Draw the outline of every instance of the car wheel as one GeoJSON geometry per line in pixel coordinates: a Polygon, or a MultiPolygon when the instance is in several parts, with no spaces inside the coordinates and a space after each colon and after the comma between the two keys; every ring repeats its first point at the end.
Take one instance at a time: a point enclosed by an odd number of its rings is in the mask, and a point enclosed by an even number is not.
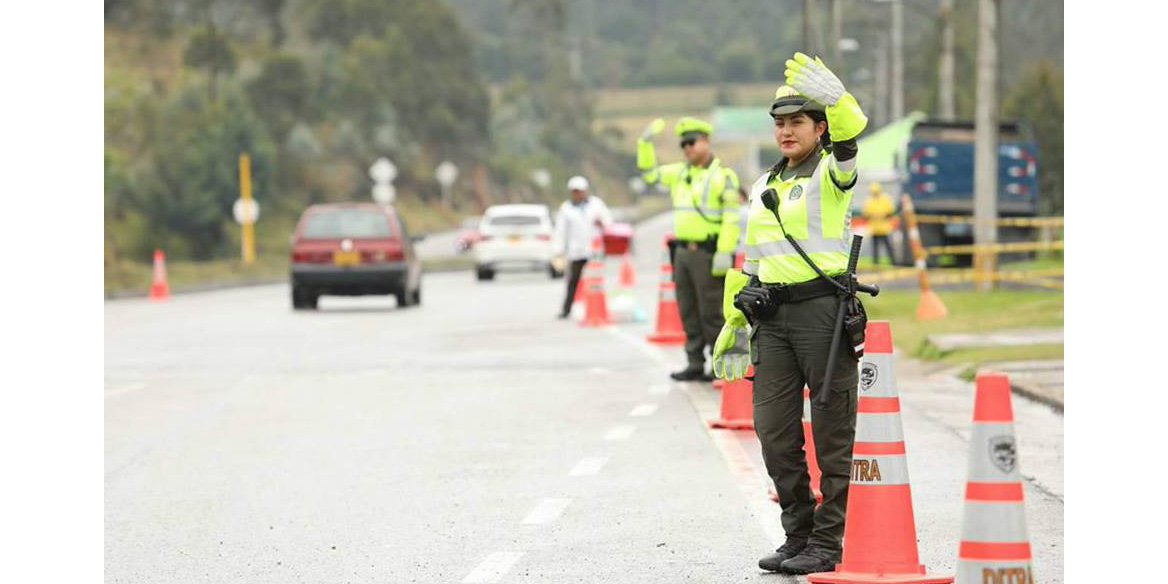
{"type": "Polygon", "coordinates": [[[311,290],[298,286],[293,286],[292,291],[292,302],[293,308],[297,310],[312,309],[317,309],[318,295],[313,293],[311,290]]]}
{"type": "Polygon", "coordinates": [[[476,274],[477,280],[482,281],[486,281],[493,280],[495,275],[494,270],[489,267],[485,266],[476,266],[476,274]]]}
{"type": "Polygon", "coordinates": [[[417,289],[415,289],[412,295],[412,303],[416,306],[421,304],[421,295],[422,291],[420,283],[417,289]]]}
{"type": "Polygon", "coordinates": [[[406,308],[412,305],[410,301],[412,296],[404,287],[399,290],[394,292],[394,296],[396,297],[398,308],[406,308]]]}

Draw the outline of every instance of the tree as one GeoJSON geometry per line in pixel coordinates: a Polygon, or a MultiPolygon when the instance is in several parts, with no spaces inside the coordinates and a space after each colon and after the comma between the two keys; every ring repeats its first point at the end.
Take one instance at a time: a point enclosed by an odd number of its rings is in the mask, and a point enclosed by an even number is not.
{"type": "Polygon", "coordinates": [[[216,99],[218,74],[234,72],[236,64],[236,56],[226,36],[220,33],[213,23],[209,22],[198,30],[189,40],[184,53],[184,64],[191,67],[207,69],[208,75],[210,96],[212,100],[216,99]]]}
{"type": "Polygon", "coordinates": [[[276,140],[283,140],[289,130],[299,121],[306,117],[308,101],[312,91],[305,62],[298,56],[289,52],[280,52],[268,56],[264,61],[260,74],[248,83],[247,92],[253,107],[264,120],[276,140]]]}
{"type": "Polygon", "coordinates": [[[1049,61],[1040,61],[1026,70],[1007,98],[1003,110],[1006,117],[1020,119],[1031,129],[1038,146],[1038,172],[1040,213],[1061,215],[1063,211],[1063,131],[1064,127],[1063,80],[1061,69],[1049,61]]]}

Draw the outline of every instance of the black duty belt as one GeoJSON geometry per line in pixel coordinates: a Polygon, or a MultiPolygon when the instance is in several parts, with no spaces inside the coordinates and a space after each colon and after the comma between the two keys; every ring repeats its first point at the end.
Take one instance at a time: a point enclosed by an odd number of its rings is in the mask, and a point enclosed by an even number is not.
{"type": "Polygon", "coordinates": [[[672,243],[676,248],[685,249],[692,251],[704,250],[714,254],[717,250],[717,242],[716,237],[704,240],[697,241],[695,240],[673,240],[672,243]]]}
{"type": "MultiPolygon", "coordinates": [[[[764,287],[768,290],[773,300],[777,303],[794,303],[824,296],[834,295],[838,292],[838,288],[821,278],[817,278],[806,282],[791,284],[779,284],[763,283],[764,287]]],[[[832,276],[833,280],[842,283],[846,283],[845,276],[832,276]]]]}

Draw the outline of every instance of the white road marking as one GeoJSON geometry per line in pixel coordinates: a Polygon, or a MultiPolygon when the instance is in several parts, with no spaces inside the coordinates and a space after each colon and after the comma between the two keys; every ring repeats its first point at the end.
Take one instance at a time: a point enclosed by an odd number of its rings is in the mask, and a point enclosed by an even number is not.
{"type": "Polygon", "coordinates": [[[524,554],[524,552],[495,552],[490,555],[461,581],[465,584],[474,584],[495,582],[502,578],[524,554]]]}
{"type": "Polygon", "coordinates": [[[604,439],[607,440],[624,440],[630,437],[635,431],[637,427],[630,425],[625,425],[623,426],[617,426],[612,428],[605,434],[604,439]]]}
{"type": "Polygon", "coordinates": [[[607,326],[606,330],[615,336],[622,339],[636,348],[663,367],[669,367],[669,360],[660,348],[645,341],[640,338],[635,336],[628,332],[612,326],[607,326]]]}
{"type": "Polygon", "coordinates": [[[673,387],[669,384],[656,384],[649,387],[649,393],[653,395],[665,395],[670,393],[673,387]]]}
{"type": "Polygon", "coordinates": [[[568,476],[581,476],[594,475],[598,473],[608,461],[608,457],[586,457],[579,461],[570,472],[568,476]]]}
{"type": "Polygon", "coordinates": [[[548,523],[558,518],[571,503],[571,499],[555,498],[550,499],[544,499],[537,504],[527,515],[521,522],[526,525],[532,525],[548,523]]]}
{"type": "MultiPolygon", "coordinates": [[[[726,464],[735,482],[748,504],[752,514],[776,547],[783,541],[784,537],[780,525],[778,507],[763,496],[768,485],[754,468],[754,464],[733,431],[708,428],[707,431],[726,464]]],[[[668,361],[660,350],[646,341],[625,332],[609,329],[613,334],[648,355],[652,356],[663,366],[668,366],[668,361]]],[[[717,411],[704,411],[697,401],[683,388],[687,396],[698,411],[699,417],[703,419],[711,419],[717,415],[717,411]]],[[[634,409],[630,415],[634,415],[647,405],[642,405],[634,409]]],[[[656,411],[656,405],[647,404],[651,407],[650,411],[656,411]]]]}
{"type": "Polygon", "coordinates": [[[642,404],[637,406],[630,411],[629,416],[636,417],[642,417],[649,416],[656,412],[658,408],[658,404],[642,404]]]}
{"type": "Polygon", "coordinates": [[[588,369],[588,373],[594,375],[604,375],[611,374],[612,370],[607,368],[601,367],[592,367],[588,369]]]}
{"type": "Polygon", "coordinates": [[[138,391],[145,388],[147,384],[140,382],[138,382],[107,391],[104,394],[105,399],[109,399],[122,396],[131,393],[138,391]]]}

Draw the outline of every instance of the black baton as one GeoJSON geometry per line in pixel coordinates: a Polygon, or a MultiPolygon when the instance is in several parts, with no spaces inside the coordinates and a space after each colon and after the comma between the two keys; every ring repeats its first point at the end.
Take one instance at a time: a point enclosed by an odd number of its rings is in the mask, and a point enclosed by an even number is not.
{"type": "Polygon", "coordinates": [[[845,316],[851,299],[855,297],[856,281],[854,277],[859,256],[863,237],[859,235],[854,235],[845,274],[845,290],[838,291],[839,302],[825,374],[819,393],[816,397],[816,404],[821,410],[828,406],[828,396],[831,390],[831,382],[845,316]]]}

